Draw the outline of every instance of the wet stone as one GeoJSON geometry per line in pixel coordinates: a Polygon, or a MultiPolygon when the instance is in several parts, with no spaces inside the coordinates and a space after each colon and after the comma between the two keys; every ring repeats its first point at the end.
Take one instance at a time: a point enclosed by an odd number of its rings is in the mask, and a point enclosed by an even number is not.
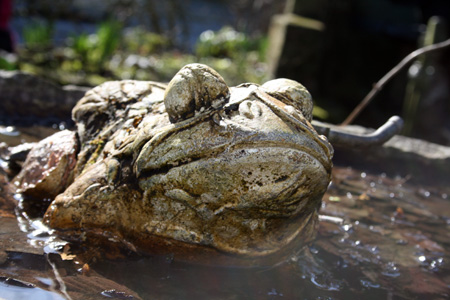
{"type": "Polygon", "coordinates": [[[6,252],[1,250],[0,251],[0,265],[5,263],[7,260],[8,256],[6,252]]]}
{"type": "Polygon", "coordinates": [[[53,135],[43,140],[32,147],[21,171],[13,180],[18,189],[18,192],[38,198],[42,198],[43,195],[49,198],[53,198],[67,187],[72,181],[78,147],[78,143],[74,132],[64,130],[53,135]]]}

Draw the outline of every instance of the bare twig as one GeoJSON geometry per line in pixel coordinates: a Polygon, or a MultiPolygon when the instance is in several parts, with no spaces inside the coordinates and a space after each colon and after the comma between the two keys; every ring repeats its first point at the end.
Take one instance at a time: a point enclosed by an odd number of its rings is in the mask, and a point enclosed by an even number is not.
{"type": "Polygon", "coordinates": [[[450,46],[450,38],[448,40],[421,48],[414,51],[407,56],[384,76],[374,85],[372,89],[360,103],[343,122],[341,125],[347,125],[351,123],[360,113],[382,89],[389,80],[406,66],[413,60],[422,54],[442,49],[450,46]]]}

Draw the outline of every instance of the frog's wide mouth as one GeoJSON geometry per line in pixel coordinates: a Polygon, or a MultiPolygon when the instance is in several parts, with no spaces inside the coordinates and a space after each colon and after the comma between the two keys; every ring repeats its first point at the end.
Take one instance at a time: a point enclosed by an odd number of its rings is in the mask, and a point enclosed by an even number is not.
{"type": "Polygon", "coordinates": [[[203,201],[198,199],[225,199],[231,203],[229,207],[216,207],[212,204],[211,210],[216,214],[222,209],[232,209],[246,214],[250,211],[265,217],[288,217],[317,206],[304,199],[319,199],[322,197],[310,197],[324,193],[331,175],[320,161],[302,150],[265,144],[261,144],[256,147],[242,147],[247,145],[237,145],[232,149],[228,149],[217,155],[213,156],[200,157],[166,169],[150,170],[142,172],[139,181],[142,190],[164,190],[169,191],[164,195],[178,202],[203,201]],[[172,193],[171,189],[177,191],[172,193]]]}
{"type": "Polygon", "coordinates": [[[182,133],[173,135],[160,144],[155,147],[152,147],[151,152],[144,147],[137,159],[135,165],[135,171],[138,177],[145,177],[150,174],[165,173],[172,168],[190,164],[200,160],[206,160],[218,157],[222,158],[228,162],[233,162],[239,152],[256,161],[263,162],[267,160],[263,153],[275,153],[280,158],[294,151],[305,154],[320,163],[327,173],[331,173],[331,157],[321,145],[312,139],[306,139],[301,135],[282,132],[260,132],[256,133],[247,131],[235,132],[232,134],[225,133],[213,136],[198,138],[201,132],[193,132],[190,136],[186,136],[182,133]]]}

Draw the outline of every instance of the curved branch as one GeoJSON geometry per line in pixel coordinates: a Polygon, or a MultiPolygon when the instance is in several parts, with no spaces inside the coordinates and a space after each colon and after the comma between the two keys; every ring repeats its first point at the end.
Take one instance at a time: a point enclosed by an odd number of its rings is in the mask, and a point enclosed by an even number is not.
{"type": "Polygon", "coordinates": [[[326,136],[331,144],[334,146],[339,146],[349,148],[357,146],[360,147],[365,147],[369,146],[380,145],[386,142],[396,134],[400,132],[403,126],[403,120],[397,116],[392,116],[386,123],[380,127],[375,131],[371,133],[362,135],[349,133],[339,129],[339,127],[330,128],[319,124],[315,122],[312,124],[318,133],[326,136]]]}
{"type": "Polygon", "coordinates": [[[442,49],[450,46],[450,38],[448,40],[421,48],[414,51],[407,56],[398,64],[385,75],[375,84],[370,92],[366,96],[342,123],[341,125],[347,125],[351,123],[360,113],[382,89],[389,80],[400,71],[413,60],[422,54],[442,49]]]}

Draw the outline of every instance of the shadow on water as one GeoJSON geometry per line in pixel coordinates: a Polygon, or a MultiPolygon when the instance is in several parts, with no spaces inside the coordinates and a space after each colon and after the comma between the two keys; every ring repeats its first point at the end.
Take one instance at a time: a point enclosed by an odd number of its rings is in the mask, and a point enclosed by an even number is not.
{"type": "Polygon", "coordinates": [[[2,299],[247,299],[447,299],[450,295],[450,208],[449,201],[450,187],[421,185],[413,182],[407,177],[393,177],[354,168],[336,166],[333,171],[333,181],[323,199],[320,222],[316,239],[312,244],[287,260],[275,266],[250,268],[206,266],[194,265],[173,260],[172,256],[124,256],[116,253],[111,249],[96,249],[96,256],[87,263],[71,253],[71,249],[45,229],[38,219],[30,220],[21,211],[17,216],[3,212],[0,216],[0,294],[2,299]]]}

